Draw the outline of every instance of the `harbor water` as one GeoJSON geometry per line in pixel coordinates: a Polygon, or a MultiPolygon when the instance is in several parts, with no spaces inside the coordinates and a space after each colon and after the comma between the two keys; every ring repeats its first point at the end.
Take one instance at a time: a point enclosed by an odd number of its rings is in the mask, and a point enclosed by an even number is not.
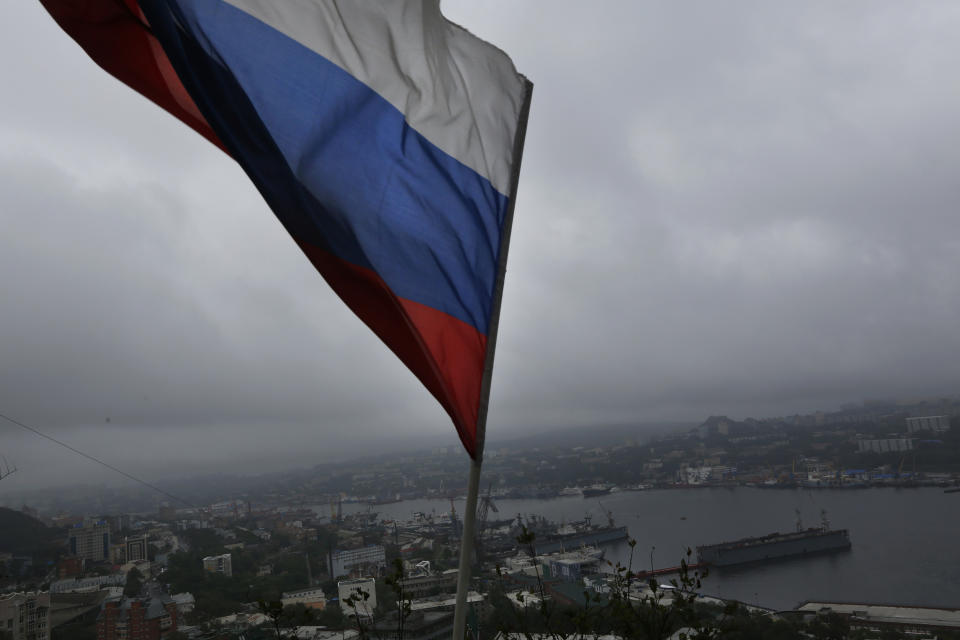
{"type": "MultiPolygon", "coordinates": [[[[941,488],[922,488],[842,490],[782,490],[743,488],[672,489],[614,493],[600,498],[566,497],[548,500],[496,500],[499,514],[490,513],[490,519],[536,514],[558,522],[580,520],[589,514],[595,523],[606,523],[605,508],[612,512],[618,525],[626,525],[637,544],[632,550],[634,569],[660,568],[678,565],[687,548],[703,545],[795,529],[795,510],[800,509],[804,526],[819,526],[821,509],[826,510],[832,527],[849,529],[852,543],[851,551],[769,563],[712,570],[704,582],[703,593],[777,609],[788,609],[805,600],[882,603],[960,608],[960,494],[944,494],[941,488]]],[[[384,518],[410,519],[414,512],[435,513],[450,512],[450,502],[445,500],[415,500],[371,507],[384,518]]],[[[623,542],[606,547],[606,559],[626,565],[630,560],[631,548],[623,542]]],[[[367,505],[344,505],[345,512],[367,510],[367,505]]],[[[463,501],[455,502],[458,513],[462,513],[463,501]]]]}

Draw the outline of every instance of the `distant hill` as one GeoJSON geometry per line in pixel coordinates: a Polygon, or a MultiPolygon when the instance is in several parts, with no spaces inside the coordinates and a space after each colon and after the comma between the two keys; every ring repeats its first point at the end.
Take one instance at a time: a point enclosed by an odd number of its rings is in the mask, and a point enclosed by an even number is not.
{"type": "Polygon", "coordinates": [[[514,437],[501,437],[488,440],[485,447],[489,450],[504,447],[511,449],[542,448],[563,448],[580,446],[593,447],[620,445],[629,442],[640,443],[649,441],[652,437],[687,431],[697,424],[692,422],[664,421],[657,422],[599,425],[585,425],[546,429],[514,437]]]}
{"type": "Polygon", "coordinates": [[[49,527],[37,520],[21,512],[6,508],[0,507],[0,552],[28,555],[34,555],[42,550],[47,551],[58,543],[66,540],[63,530],[49,527]]]}

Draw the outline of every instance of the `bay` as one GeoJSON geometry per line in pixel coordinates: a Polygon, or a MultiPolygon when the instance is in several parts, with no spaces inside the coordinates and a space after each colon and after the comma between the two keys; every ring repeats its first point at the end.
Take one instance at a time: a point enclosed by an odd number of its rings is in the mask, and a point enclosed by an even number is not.
{"type": "MultiPolygon", "coordinates": [[[[795,508],[800,510],[805,526],[819,526],[821,509],[825,509],[833,527],[849,529],[853,548],[847,552],[745,567],[711,570],[702,587],[704,593],[780,610],[792,608],[806,600],[896,604],[960,608],[960,494],[945,494],[937,488],[885,488],[854,490],[765,490],[738,486],[734,488],[671,489],[613,493],[598,500],[572,496],[548,500],[495,500],[499,513],[490,513],[490,519],[502,519],[535,513],[557,522],[579,520],[589,514],[597,524],[606,520],[604,509],[611,511],[618,525],[626,525],[636,542],[633,552],[633,568],[640,570],[650,567],[651,555],[656,568],[676,566],[689,547],[795,529],[795,508]]],[[[450,511],[449,500],[415,500],[371,507],[383,518],[410,519],[415,511],[439,513],[450,511]]],[[[629,564],[631,548],[624,542],[607,546],[607,560],[629,564]]],[[[367,510],[367,505],[343,505],[346,513],[367,510]]],[[[454,501],[458,513],[463,514],[464,500],[454,501]]]]}

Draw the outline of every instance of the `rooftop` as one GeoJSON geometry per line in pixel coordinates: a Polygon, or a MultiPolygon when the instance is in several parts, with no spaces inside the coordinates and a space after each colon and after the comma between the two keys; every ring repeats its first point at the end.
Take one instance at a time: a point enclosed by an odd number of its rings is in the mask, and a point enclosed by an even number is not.
{"type": "Polygon", "coordinates": [[[944,609],[928,607],[917,607],[881,604],[822,602],[807,601],[798,607],[796,611],[811,613],[816,613],[826,610],[843,615],[848,615],[861,620],[869,620],[878,623],[931,626],[960,629],[960,609],[944,609]]]}

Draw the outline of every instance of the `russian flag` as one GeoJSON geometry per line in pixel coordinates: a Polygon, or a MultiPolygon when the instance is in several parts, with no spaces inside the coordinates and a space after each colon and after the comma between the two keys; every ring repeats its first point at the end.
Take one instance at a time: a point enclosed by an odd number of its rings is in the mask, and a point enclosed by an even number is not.
{"type": "Polygon", "coordinates": [[[449,413],[469,454],[476,459],[482,454],[481,407],[485,407],[484,373],[492,358],[509,223],[532,84],[517,72],[506,54],[443,18],[437,0],[40,0],[55,20],[101,67],[189,125],[233,157],[244,168],[282,224],[334,291],[407,365],[449,413]]]}

